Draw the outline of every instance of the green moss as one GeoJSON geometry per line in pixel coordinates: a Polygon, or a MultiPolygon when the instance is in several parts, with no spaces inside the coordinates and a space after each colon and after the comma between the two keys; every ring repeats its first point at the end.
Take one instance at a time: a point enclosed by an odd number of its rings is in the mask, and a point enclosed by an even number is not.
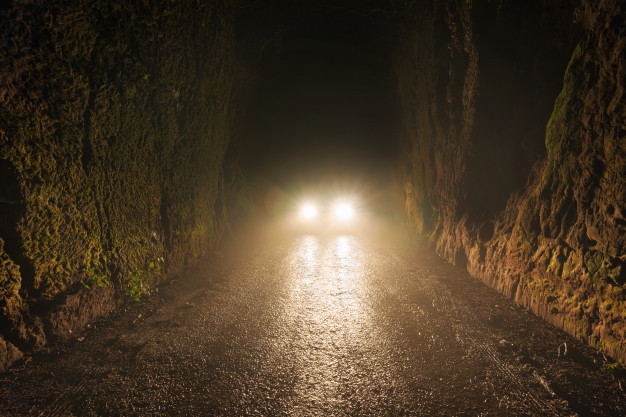
{"type": "Polygon", "coordinates": [[[134,301],[140,301],[141,297],[150,294],[150,288],[149,275],[142,270],[137,270],[128,280],[126,285],[127,289],[126,294],[134,301]]]}
{"type": "Polygon", "coordinates": [[[542,301],[548,303],[552,303],[558,299],[560,295],[557,290],[554,289],[550,282],[546,279],[535,279],[537,280],[530,281],[527,285],[529,291],[537,300],[542,301]]]}
{"type": "Polygon", "coordinates": [[[563,87],[556,100],[552,114],[547,124],[545,142],[548,154],[548,161],[540,182],[535,191],[536,195],[547,188],[558,173],[558,163],[564,153],[562,148],[568,137],[568,125],[566,118],[568,109],[570,109],[578,91],[578,74],[581,70],[581,64],[582,58],[587,48],[587,41],[581,41],[576,47],[569,62],[564,76],[563,87]]]}
{"type": "MultiPolygon", "coordinates": [[[[606,249],[601,246],[596,246],[595,248],[586,252],[583,258],[583,262],[587,272],[595,284],[602,289],[609,285],[619,287],[621,283],[619,282],[622,271],[622,266],[619,260],[612,257],[606,254],[606,249]]],[[[620,296],[620,293],[616,292],[614,296],[620,296]]]]}
{"type": "Polygon", "coordinates": [[[556,131],[560,126],[556,126],[561,123],[565,117],[566,111],[570,105],[571,100],[574,98],[576,92],[575,90],[577,82],[576,73],[580,71],[579,67],[584,53],[586,49],[586,42],[583,41],[578,44],[573,52],[570,60],[566,69],[564,77],[563,88],[555,101],[555,105],[552,113],[547,125],[547,132],[556,133],[555,135],[546,134],[546,145],[550,155],[550,149],[554,150],[554,147],[559,139],[558,131],[556,131]]]}
{"type": "Polygon", "coordinates": [[[84,280],[81,280],[81,283],[86,289],[110,287],[112,286],[111,277],[105,274],[100,271],[96,271],[96,268],[92,267],[93,268],[89,268],[87,276],[84,280]]]}
{"type": "Polygon", "coordinates": [[[166,276],[163,273],[164,258],[159,258],[155,260],[149,261],[145,270],[141,269],[136,270],[129,278],[126,282],[126,293],[131,300],[138,301],[143,297],[150,294],[153,287],[166,276]]]}
{"type": "Polygon", "coordinates": [[[81,283],[89,287],[111,285],[124,292],[131,286],[133,295],[143,294],[166,274],[159,259],[166,258],[172,271],[184,265],[192,253],[209,254],[219,236],[214,206],[219,192],[218,181],[230,135],[232,116],[230,105],[233,84],[234,4],[212,0],[203,3],[148,0],[139,4],[96,0],[88,3],[64,2],[43,15],[37,7],[25,8],[19,24],[10,35],[13,48],[3,50],[0,80],[0,156],[14,166],[24,198],[24,212],[17,227],[23,245],[14,249],[33,267],[33,276],[23,277],[0,246],[0,302],[20,290],[50,299],[81,283]]]}
{"type": "Polygon", "coordinates": [[[595,251],[586,253],[584,259],[584,263],[590,275],[593,275],[597,273],[603,265],[604,257],[602,253],[595,251]]]}
{"type": "Polygon", "coordinates": [[[623,363],[617,362],[608,362],[604,364],[604,367],[610,371],[610,372],[621,375],[625,373],[626,373],[626,368],[623,363]]]}

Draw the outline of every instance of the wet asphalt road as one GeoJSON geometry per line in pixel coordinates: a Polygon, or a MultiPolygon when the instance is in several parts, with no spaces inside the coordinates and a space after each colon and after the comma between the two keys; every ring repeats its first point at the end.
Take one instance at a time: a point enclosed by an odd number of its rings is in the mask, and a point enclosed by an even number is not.
{"type": "Polygon", "coordinates": [[[237,244],[220,259],[215,259],[162,287],[154,297],[94,324],[82,334],[46,353],[40,354],[2,376],[0,392],[0,414],[68,416],[116,415],[157,416],[246,415],[273,416],[402,416],[461,415],[510,416],[626,415],[625,379],[607,367],[602,357],[440,259],[421,246],[379,236],[294,234],[277,237],[270,233],[237,244]],[[558,355],[561,344],[567,343],[568,355],[558,355]]]}

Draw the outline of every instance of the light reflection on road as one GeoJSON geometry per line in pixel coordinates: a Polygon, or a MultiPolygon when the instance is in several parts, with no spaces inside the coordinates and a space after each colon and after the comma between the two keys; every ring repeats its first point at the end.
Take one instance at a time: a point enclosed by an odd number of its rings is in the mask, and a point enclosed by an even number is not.
{"type": "Polygon", "coordinates": [[[303,353],[302,357],[295,358],[299,365],[300,376],[294,391],[298,404],[294,404],[295,408],[309,411],[322,403],[338,406],[347,393],[341,391],[346,388],[341,384],[353,378],[360,372],[357,368],[359,361],[353,359],[366,353],[362,350],[367,349],[367,339],[372,336],[370,326],[370,310],[365,302],[367,287],[363,282],[363,252],[354,236],[343,236],[328,238],[305,236],[298,239],[291,261],[291,270],[289,300],[285,303],[288,310],[286,314],[290,319],[295,344],[300,348],[295,351],[303,353]]]}
{"type": "MultiPolygon", "coordinates": [[[[616,396],[618,379],[609,380],[604,365],[591,366],[594,356],[583,354],[585,347],[571,340],[572,350],[586,359],[585,366],[555,355],[564,334],[533,317],[428,252],[416,252],[414,247],[392,248],[393,241],[349,235],[278,236],[274,233],[240,247],[222,269],[203,270],[176,285],[163,287],[162,297],[141,310],[143,317],[138,325],[135,313],[120,324],[99,326],[82,341],[51,355],[33,356],[32,364],[17,370],[6,381],[24,404],[37,415],[115,415],[326,416],[537,415],[565,416],[578,415],[624,415],[623,397],[616,396]],[[209,283],[206,276],[225,276],[209,283]],[[572,392],[586,401],[572,401],[572,392]],[[585,375],[589,382],[580,382],[577,375],[585,375]],[[547,391],[559,386],[562,394],[547,391]]],[[[0,415],[18,415],[18,411],[6,412],[0,397],[0,415]]]]}

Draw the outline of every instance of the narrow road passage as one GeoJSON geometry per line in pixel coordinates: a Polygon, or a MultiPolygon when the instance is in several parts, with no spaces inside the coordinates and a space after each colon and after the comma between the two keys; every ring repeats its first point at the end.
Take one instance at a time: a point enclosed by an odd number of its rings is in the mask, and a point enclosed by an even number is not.
{"type": "Polygon", "coordinates": [[[0,391],[0,415],[89,416],[93,415],[182,416],[220,415],[379,416],[483,415],[488,416],[533,415],[626,415],[623,378],[603,364],[604,358],[443,261],[423,247],[349,234],[325,235],[291,235],[278,238],[269,234],[240,244],[221,259],[188,272],[178,280],[162,286],[157,296],[92,326],[73,340],[4,374],[0,391]]]}

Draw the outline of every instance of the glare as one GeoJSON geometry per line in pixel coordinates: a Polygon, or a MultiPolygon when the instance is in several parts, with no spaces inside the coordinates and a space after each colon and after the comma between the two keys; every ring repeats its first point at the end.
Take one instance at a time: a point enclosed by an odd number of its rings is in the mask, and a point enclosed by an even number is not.
{"type": "MultiPolygon", "coordinates": [[[[312,348],[314,352],[302,361],[298,370],[304,378],[296,378],[293,385],[290,389],[297,398],[314,399],[335,399],[346,375],[338,367],[338,360],[345,350],[369,341],[377,329],[371,306],[364,302],[371,298],[370,289],[364,279],[367,275],[366,260],[358,240],[346,235],[342,235],[332,238],[307,236],[294,241],[294,248],[287,259],[290,265],[285,270],[285,300],[277,305],[283,315],[295,329],[304,329],[297,334],[299,343],[312,348]]],[[[321,206],[320,215],[325,210],[321,206]]]]}
{"type": "Polygon", "coordinates": [[[347,221],[351,219],[354,215],[354,211],[353,207],[349,204],[345,203],[338,203],[335,207],[334,212],[336,220],[337,219],[343,221],[347,221]]]}
{"type": "Polygon", "coordinates": [[[302,218],[304,219],[311,220],[316,218],[318,214],[318,211],[316,206],[310,203],[306,203],[301,207],[301,211],[300,213],[302,218]]]}

